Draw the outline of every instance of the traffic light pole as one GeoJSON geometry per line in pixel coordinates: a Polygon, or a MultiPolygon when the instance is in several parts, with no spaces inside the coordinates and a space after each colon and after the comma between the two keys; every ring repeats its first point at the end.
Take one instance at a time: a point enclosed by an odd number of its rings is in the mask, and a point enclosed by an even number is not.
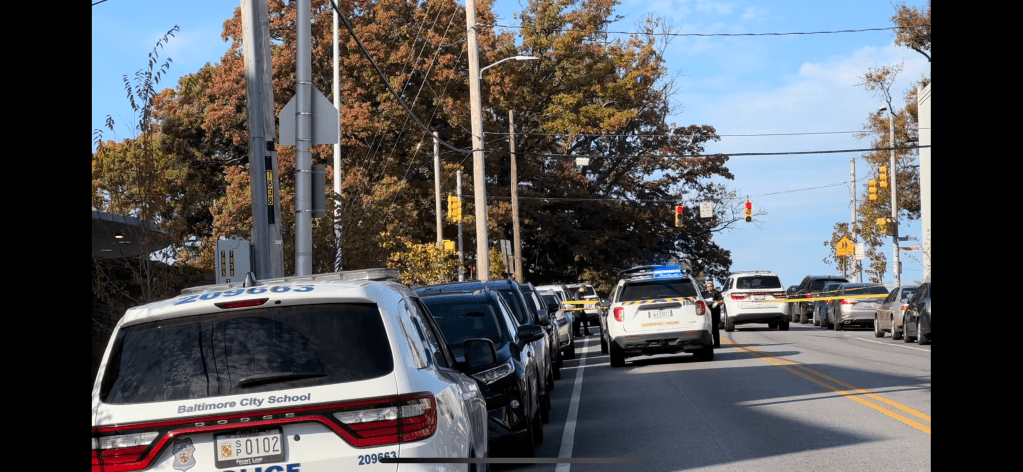
{"type": "Polygon", "coordinates": [[[892,218],[891,229],[893,245],[893,270],[895,287],[901,286],[901,267],[900,263],[898,207],[896,189],[897,185],[896,174],[896,161],[894,131],[894,118],[891,110],[888,110],[889,120],[889,141],[890,153],[889,172],[891,172],[889,180],[889,184],[891,188],[891,204],[892,218]]]}

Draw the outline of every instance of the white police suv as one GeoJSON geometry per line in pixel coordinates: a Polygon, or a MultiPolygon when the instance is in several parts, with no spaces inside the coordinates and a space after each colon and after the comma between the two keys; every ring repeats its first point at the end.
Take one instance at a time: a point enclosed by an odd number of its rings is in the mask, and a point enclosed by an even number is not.
{"type": "Polygon", "coordinates": [[[787,294],[778,276],[771,271],[742,271],[732,273],[726,280],[722,289],[723,305],[721,311],[721,320],[727,333],[734,331],[736,325],[752,323],[766,323],[770,329],[788,330],[790,321],[790,308],[786,302],[787,294]]]}
{"type": "Polygon", "coordinates": [[[488,468],[472,459],[487,457],[487,409],[476,381],[452,368],[455,362],[434,320],[415,293],[399,283],[394,269],[372,269],[204,286],[184,290],[181,296],[129,309],[115,327],[97,375],[92,394],[92,471],[330,472],[341,470],[475,470],[488,468]],[[425,459],[453,459],[452,463],[434,463],[425,459]]]}
{"type": "Polygon", "coordinates": [[[689,352],[694,353],[699,360],[713,360],[714,353],[711,314],[699,288],[691,276],[675,266],[640,266],[623,271],[606,305],[608,310],[606,322],[611,367],[624,367],[625,359],[632,356],[689,352]]]}

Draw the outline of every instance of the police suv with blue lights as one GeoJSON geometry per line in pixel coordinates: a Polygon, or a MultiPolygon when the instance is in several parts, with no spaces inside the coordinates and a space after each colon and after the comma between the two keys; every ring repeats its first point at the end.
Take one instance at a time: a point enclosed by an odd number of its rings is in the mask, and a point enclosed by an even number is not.
{"type": "Polygon", "coordinates": [[[240,282],[185,289],[181,296],[129,309],[114,329],[95,381],[92,396],[92,471],[330,472],[341,470],[487,470],[487,466],[473,460],[488,456],[486,403],[475,380],[454,369],[455,360],[432,316],[415,293],[397,282],[397,270],[373,269],[240,282]],[[417,459],[452,459],[452,463],[413,462],[417,459]]]}
{"type": "Polygon", "coordinates": [[[626,357],[684,352],[693,353],[700,360],[711,361],[714,356],[714,342],[712,332],[712,319],[709,308],[703,299],[699,288],[693,278],[677,266],[640,266],[623,271],[608,301],[601,304],[607,308],[606,326],[611,367],[624,367],[626,357]]]}

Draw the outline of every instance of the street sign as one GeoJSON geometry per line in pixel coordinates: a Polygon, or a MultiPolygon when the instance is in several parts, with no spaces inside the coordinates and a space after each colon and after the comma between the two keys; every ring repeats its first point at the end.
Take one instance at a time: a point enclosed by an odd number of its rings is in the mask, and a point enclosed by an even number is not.
{"type": "Polygon", "coordinates": [[[837,256],[848,256],[853,254],[854,248],[853,243],[851,243],[847,237],[843,237],[835,246],[837,256]]]}
{"type": "Polygon", "coordinates": [[[712,202],[700,202],[700,218],[709,218],[713,216],[712,210],[712,206],[713,206],[712,202]]]}
{"type": "Polygon", "coordinates": [[[865,258],[864,247],[864,243],[856,243],[855,245],[854,260],[862,260],[865,258]]]}

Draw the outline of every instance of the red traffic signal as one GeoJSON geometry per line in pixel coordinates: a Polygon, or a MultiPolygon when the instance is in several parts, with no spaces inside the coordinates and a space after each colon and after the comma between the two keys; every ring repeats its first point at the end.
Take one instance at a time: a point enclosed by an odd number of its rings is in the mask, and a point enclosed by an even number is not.
{"type": "Polygon", "coordinates": [[[745,206],[744,214],[745,218],[745,222],[751,222],[752,220],[752,202],[750,201],[746,201],[744,206],[745,206]]]}
{"type": "Polygon", "coordinates": [[[675,208],[675,212],[678,213],[683,213],[684,211],[684,207],[682,206],[676,206],[675,208]]]}
{"type": "Polygon", "coordinates": [[[684,206],[675,206],[675,227],[683,227],[683,218],[684,206]]]}

